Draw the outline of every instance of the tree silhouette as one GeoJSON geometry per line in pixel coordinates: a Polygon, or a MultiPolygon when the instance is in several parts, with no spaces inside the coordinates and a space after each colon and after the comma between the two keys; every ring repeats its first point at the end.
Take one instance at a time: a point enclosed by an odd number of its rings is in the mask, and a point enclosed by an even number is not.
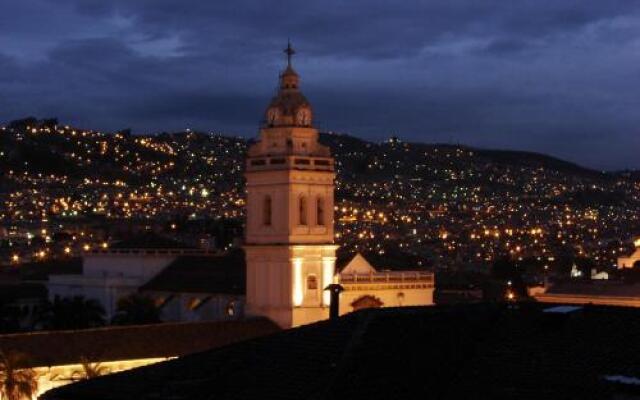
{"type": "Polygon", "coordinates": [[[97,362],[93,364],[87,357],[81,357],[81,369],[73,372],[70,380],[76,381],[90,379],[110,373],[108,367],[104,366],[97,362]]]}
{"type": "Polygon", "coordinates": [[[0,350],[0,394],[3,400],[31,400],[37,392],[38,386],[38,377],[36,372],[30,368],[24,368],[26,358],[23,354],[14,352],[7,352],[0,350]]]}
{"type": "Polygon", "coordinates": [[[74,329],[83,329],[102,326],[105,324],[105,311],[99,302],[93,299],[86,299],[80,296],[62,298],[57,297],[51,302],[47,302],[39,316],[39,322],[43,328],[55,330],[74,329]]]}
{"type": "Polygon", "coordinates": [[[0,303],[0,333],[12,333],[20,331],[20,319],[24,314],[19,307],[9,304],[4,303],[0,303]]]}
{"type": "Polygon", "coordinates": [[[147,324],[151,324],[160,322],[160,311],[151,298],[138,294],[134,294],[118,299],[116,314],[112,319],[112,323],[116,325],[126,325],[147,324]]]}

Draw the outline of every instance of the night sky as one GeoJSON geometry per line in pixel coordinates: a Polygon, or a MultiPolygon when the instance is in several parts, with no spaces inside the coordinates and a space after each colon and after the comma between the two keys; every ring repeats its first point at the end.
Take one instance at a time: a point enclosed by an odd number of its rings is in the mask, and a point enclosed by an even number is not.
{"type": "Polygon", "coordinates": [[[254,137],[263,112],[277,85],[277,75],[284,65],[283,49],[289,36],[297,52],[293,65],[302,78],[302,89],[314,106],[317,127],[378,141],[393,135],[409,141],[458,143],[489,148],[524,149],[552,154],[587,166],[604,169],[640,168],[640,2],[631,0],[433,1],[324,1],[110,0],[4,0],[0,14],[0,122],[27,116],[52,117],[82,127],[109,131],[130,127],[137,134],[188,128],[254,137]]]}

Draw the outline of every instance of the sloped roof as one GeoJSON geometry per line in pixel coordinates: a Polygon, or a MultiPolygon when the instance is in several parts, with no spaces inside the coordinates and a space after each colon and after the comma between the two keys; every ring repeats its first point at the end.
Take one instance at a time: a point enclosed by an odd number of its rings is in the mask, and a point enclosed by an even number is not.
{"type": "Polygon", "coordinates": [[[383,254],[379,254],[375,252],[355,252],[342,249],[338,251],[336,263],[336,270],[341,271],[352,261],[356,254],[359,254],[366,259],[367,262],[378,271],[389,270],[417,270],[428,269],[427,264],[427,260],[423,257],[397,250],[388,250],[383,254]]]}
{"type": "Polygon", "coordinates": [[[177,356],[193,353],[225,345],[242,340],[275,332],[279,329],[272,321],[262,318],[240,321],[171,323],[148,325],[110,327],[70,331],[53,331],[0,335],[0,350],[20,352],[26,355],[28,367],[47,366],[77,363],[84,357],[92,361],[108,361],[177,356]]]}
{"type": "Polygon", "coordinates": [[[640,376],[640,309],[586,306],[579,312],[559,315],[542,312],[548,305],[522,305],[518,307],[481,304],[446,307],[396,308],[358,311],[333,321],[326,321],[162,363],[55,389],[44,395],[47,400],[124,399],[247,399],[266,398],[289,399],[396,399],[408,398],[469,399],[473,398],[562,399],[609,399],[617,389],[605,376],[640,376]]]}
{"type": "Polygon", "coordinates": [[[214,256],[185,256],[179,257],[156,276],[140,288],[141,291],[149,291],[179,293],[204,293],[245,295],[245,262],[244,251],[238,250],[226,254],[214,256]]]}
{"type": "Polygon", "coordinates": [[[345,257],[338,258],[336,262],[336,268],[338,272],[343,273],[349,273],[354,267],[354,263],[361,263],[361,266],[365,266],[368,272],[375,272],[375,268],[369,263],[367,259],[358,252],[349,258],[345,257]]]}

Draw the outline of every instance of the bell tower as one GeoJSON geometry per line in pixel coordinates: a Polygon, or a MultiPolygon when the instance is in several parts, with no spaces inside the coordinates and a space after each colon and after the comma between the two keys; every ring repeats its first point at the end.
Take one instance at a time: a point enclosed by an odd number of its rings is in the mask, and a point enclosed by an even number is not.
{"type": "Polygon", "coordinates": [[[288,65],[280,75],[279,89],[267,108],[258,141],[249,148],[246,163],[247,207],[246,237],[247,277],[246,312],[250,315],[260,315],[268,317],[285,329],[329,318],[329,293],[322,290],[333,282],[336,250],[333,227],[334,201],[334,161],[328,148],[318,143],[318,132],[312,125],[313,112],[310,104],[299,88],[300,79],[292,66],[293,49],[289,43],[285,51],[288,65]]]}

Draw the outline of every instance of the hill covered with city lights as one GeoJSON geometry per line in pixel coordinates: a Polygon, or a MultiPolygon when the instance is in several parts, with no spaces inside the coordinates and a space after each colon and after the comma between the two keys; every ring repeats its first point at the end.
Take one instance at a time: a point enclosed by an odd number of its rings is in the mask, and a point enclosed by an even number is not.
{"type": "MultiPolygon", "coordinates": [[[[484,265],[505,254],[521,259],[532,258],[544,264],[563,256],[587,257],[603,267],[611,267],[618,253],[627,250],[629,238],[640,231],[640,177],[637,172],[599,172],[542,154],[514,151],[476,149],[460,145],[409,143],[395,138],[376,143],[343,134],[324,133],[320,140],[331,147],[337,164],[336,240],[346,247],[382,254],[390,248],[402,249],[425,257],[440,265],[484,265]]],[[[72,127],[54,119],[40,120],[29,118],[9,123],[0,129],[0,190],[5,201],[0,207],[0,223],[7,234],[54,222],[66,227],[93,219],[104,221],[173,221],[223,219],[242,221],[244,214],[243,158],[250,139],[189,131],[148,135],[133,135],[126,131],[107,133],[72,127]]]]}

